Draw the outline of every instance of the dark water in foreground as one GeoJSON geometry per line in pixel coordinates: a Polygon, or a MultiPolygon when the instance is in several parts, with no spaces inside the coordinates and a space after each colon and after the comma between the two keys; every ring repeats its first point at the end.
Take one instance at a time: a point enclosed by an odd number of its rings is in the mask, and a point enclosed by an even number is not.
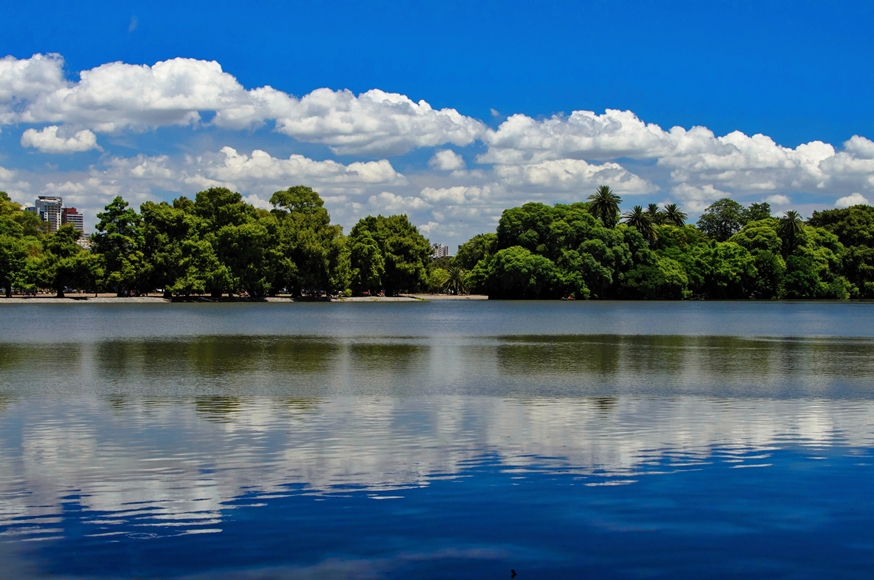
{"type": "Polygon", "coordinates": [[[0,306],[0,578],[509,578],[511,568],[526,578],[871,578],[874,556],[874,304],[786,303],[391,303],[383,304],[145,305],[115,306],[0,306]]]}

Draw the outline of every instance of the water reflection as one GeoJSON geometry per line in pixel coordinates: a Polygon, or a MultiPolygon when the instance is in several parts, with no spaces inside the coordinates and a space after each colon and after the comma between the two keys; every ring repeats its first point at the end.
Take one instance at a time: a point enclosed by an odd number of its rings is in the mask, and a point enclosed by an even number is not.
{"type": "MultiPolygon", "coordinates": [[[[832,538],[842,562],[871,562],[865,551],[849,554],[847,534],[870,544],[870,531],[859,530],[871,510],[860,496],[872,472],[874,440],[874,340],[854,338],[787,338],[531,334],[500,336],[209,336],[0,345],[0,557],[25,567],[19,577],[68,574],[108,576],[104,566],[126,576],[166,577],[277,564],[282,571],[254,570],[253,576],[303,576],[442,577],[429,562],[449,562],[472,578],[494,575],[493,563],[521,557],[545,577],[579,577],[578,566],[596,561],[566,540],[583,538],[601,558],[591,577],[641,573],[668,553],[719,553],[722,562],[735,562],[754,542],[749,534],[786,541],[832,538]],[[24,545],[50,546],[32,556],[7,555],[24,545]],[[673,546],[651,541],[655,530],[661,539],[685,538],[673,546]],[[84,553],[105,555],[110,561],[82,559],[84,553]]],[[[703,577],[713,566],[708,559],[685,577],[703,577]]],[[[831,566],[824,560],[798,568],[820,571],[831,566]]],[[[806,547],[790,557],[802,562],[806,547]]]]}
{"type": "Polygon", "coordinates": [[[579,336],[532,336],[425,338],[403,337],[367,338],[258,337],[222,336],[164,340],[102,341],[92,343],[0,345],[0,394],[63,396],[74,394],[133,396],[267,396],[316,398],[339,395],[374,395],[411,396],[441,394],[554,397],[628,394],[777,397],[871,398],[871,378],[874,374],[874,339],[824,338],[773,339],[752,337],[583,335],[579,336]]]}
{"type": "Polygon", "coordinates": [[[723,399],[684,397],[672,399],[630,396],[565,399],[500,399],[488,397],[443,396],[402,398],[340,397],[331,400],[216,397],[155,401],[110,398],[46,403],[20,399],[5,410],[0,431],[0,529],[5,536],[49,536],[72,500],[91,515],[91,533],[107,533],[122,523],[155,526],[154,534],[219,528],[225,511],[240,497],[258,498],[288,495],[293,488],[328,495],[354,490],[384,493],[432,485],[433,481],[461,476],[485,456],[495,457],[504,468],[518,473],[574,473],[589,485],[629,483],[649,474],[721,462],[767,467],[769,454],[780,449],[808,448],[813,457],[823,448],[870,449],[874,444],[874,401],[723,399]]]}

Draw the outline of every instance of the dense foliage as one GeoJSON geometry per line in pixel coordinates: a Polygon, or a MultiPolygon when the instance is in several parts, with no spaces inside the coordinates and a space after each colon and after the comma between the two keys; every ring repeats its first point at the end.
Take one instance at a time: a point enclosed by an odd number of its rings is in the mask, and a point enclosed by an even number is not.
{"type": "Polygon", "coordinates": [[[46,235],[44,224],[36,214],[22,211],[20,205],[12,202],[5,192],[0,191],[0,287],[4,288],[7,297],[11,296],[12,288],[30,288],[37,287],[54,289],[59,296],[63,296],[65,288],[70,287],[92,289],[96,287],[97,281],[103,275],[102,260],[96,255],[84,250],[77,244],[80,234],[72,225],[63,225],[52,235],[46,235]]]}
{"type": "Polygon", "coordinates": [[[255,208],[229,189],[213,188],[169,202],[145,202],[137,212],[118,196],[100,213],[89,251],[80,247],[79,233],[68,225],[49,235],[37,215],[24,211],[0,191],[0,285],[9,296],[11,289],[51,288],[61,296],[68,289],[134,294],[161,289],[166,295],[225,294],[276,295],[366,294],[426,291],[477,292],[508,299],[598,298],[602,299],[773,298],[874,298],[874,208],[865,205],[815,212],[806,223],[796,211],[775,219],[767,202],[745,206],[726,198],[713,203],[694,225],[686,224],[687,215],[676,205],[637,207],[621,215],[619,197],[604,185],[584,202],[550,206],[536,202],[505,210],[495,232],[476,235],[459,248],[456,257],[431,260],[431,246],[404,214],[361,218],[347,236],[333,223],[318,193],[303,185],[276,192],[270,199],[271,210],[255,208]]]}
{"type": "Polygon", "coordinates": [[[66,288],[113,291],[121,295],[163,290],[166,296],[204,294],[216,297],[227,294],[272,295],[281,291],[296,295],[321,295],[355,291],[363,293],[419,291],[428,288],[431,246],[405,216],[367,217],[355,226],[347,239],[339,226],[333,225],[319,195],[309,187],[297,186],[275,193],[270,200],[273,210],[257,209],[243,200],[240,194],[221,187],[198,192],[193,200],[182,196],[171,203],[145,202],[138,213],[118,196],[98,216],[96,231],[91,237],[91,252],[77,245],[79,233],[70,226],[62,226],[56,233],[45,234],[36,215],[23,211],[4,194],[0,208],[0,288],[53,288],[62,296],[66,288]]]}
{"type": "Polygon", "coordinates": [[[719,200],[706,209],[696,226],[685,224],[686,216],[674,203],[662,209],[652,203],[647,209],[637,206],[620,216],[618,209],[620,198],[603,186],[584,203],[550,206],[533,202],[504,211],[495,234],[479,234],[460,248],[454,264],[470,269],[466,289],[498,298],[609,298],[620,299],[749,298],[874,298],[874,252],[869,245],[874,241],[874,208],[863,206],[817,212],[806,224],[798,213],[790,210],[780,219],[773,218],[768,203],[755,203],[747,207],[729,199],[719,200]]]}

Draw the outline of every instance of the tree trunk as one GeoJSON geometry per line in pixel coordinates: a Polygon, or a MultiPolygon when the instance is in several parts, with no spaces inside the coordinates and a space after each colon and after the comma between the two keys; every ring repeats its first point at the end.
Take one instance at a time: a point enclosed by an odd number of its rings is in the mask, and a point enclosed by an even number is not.
{"type": "Polygon", "coordinates": [[[166,299],[172,299],[172,292],[168,290],[164,290],[163,294],[163,298],[166,299]]]}
{"type": "Polygon", "coordinates": [[[63,288],[58,288],[56,297],[59,298],[65,298],[65,296],[63,288]]]}

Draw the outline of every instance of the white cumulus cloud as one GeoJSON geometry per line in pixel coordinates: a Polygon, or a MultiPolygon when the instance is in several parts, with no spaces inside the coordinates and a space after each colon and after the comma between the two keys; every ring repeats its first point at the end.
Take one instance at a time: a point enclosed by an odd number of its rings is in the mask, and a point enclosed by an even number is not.
{"type": "Polygon", "coordinates": [[[443,188],[436,188],[426,187],[421,192],[421,197],[431,203],[457,204],[474,203],[489,199],[492,187],[489,185],[482,187],[477,187],[459,186],[443,188]]]}
{"type": "Polygon", "coordinates": [[[429,209],[431,205],[421,198],[414,196],[403,196],[388,192],[382,192],[377,195],[369,197],[368,204],[370,208],[378,212],[390,214],[407,213],[429,209]]]}
{"type": "Polygon", "coordinates": [[[840,208],[845,208],[850,207],[855,205],[868,204],[870,203],[868,199],[859,193],[852,193],[851,195],[845,196],[840,198],[836,200],[835,207],[840,208]]]}
{"type": "Polygon", "coordinates": [[[265,183],[278,185],[303,183],[340,186],[356,188],[369,184],[391,185],[404,184],[406,180],[403,175],[397,173],[387,160],[360,162],[354,162],[347,165],[331,160],[317,161],[296,154],[284,159],[273,157],[269,153],[256,149],[249,156],[230,147],[223,147],[219,154],[208,154],[189,160],[189,168],[211,179],[228,183],[243,184],[265,183]]]}
{"type": "Polygon", "coordinates": [[[671,191],[672,197],[682,204],[684,208],[691,212],[696,213],[702,212],[715,201],[723,198],[730,197],[729,193],[715,188],[711,185],[707,185],[698,187],[686,184],[680,184],[673,187],[671,191]]]}
{"type": "Polygon", "coordinates": [[[666,152],[671,148],[668,134],[656,125],[644,123],[631,112],[608,109],[602,116],[590,111],[575,111],[568,117],[557,115],[539,122],[523,114],[512,115],[499,126],[498,130],[486,136],[488,151],[479,157],[479,161],[485,163],[512,163],[535,162],[556,158],[605,159],[620,157],[647,157],[666,152]]]}
{"type": "Polygon", "coordinates": [[[451,150],[442,150],[435,153],[429,161],[429,166],[436,170],[445,171],[452,171],[464,169],[466,166],[462,156],[451,150]]]}
{"type": "Polygon", "coordinates": [[[232,75],[225,73],[217,62],[182,58],[177,58],[152,65],[132,65],[119,62],[109,63],[81,72],[79,82],[67,82],[61,87],[41,93],[30,99],[20,116],[20,121],[37,123],[41,122],[66,123],[89,127],[98,132],[111,133],[127,128],[142,130],[163,126],[196,124],[200,119],[199,111],[219,111],[243,108],[249,99],[247,92],[232,75]]]}
{"type": "Polygon", "coordinates": [[[496,165],[493,172],[507,188],[543,192],[564,192],[593,190],[600,185],[607,185],[620,194],[636,194],[654,192],[657,188],[645,180],[631,173],[617,163],[591,164],[583,160],[573,159],[557,159],[528,164],[508,165],[496,165]]]}
{"type": "Polygon", "coordinates": [[[82,152],[98,148],[96,136],[91,130],[81,130],[67,137],[59,136],[59,126],[49,126],[39,131],[32,128],[25,131],[20,140],[21,146],[35,148],[45,153],[67,153],[82,152]]]}
{"type": "Polygon", "coordinates": [[[844,148],[847,153],[859,159],[863,159],[867,160],[874,159],[874,142],[866,138],[856,135],[855,135],[844,143],[844,148]]]}
{"type": "Polygon", "coordinates": [[[63,70],[63,59],[57,54],[44,55],[38,54],[28,59],[19,59],[9,56],[0,59],[0,124],[17,123],[19,109],[24,106],[31,100],[37,98],[41,95],[48,94],[65,86],[63,70]]]}
{"type": "Polygon", "coordinates": [[[424,100],[415,102],[406,96],[374,89],[357,96],[346,90],[317,89],[299,100],[289,99],[282,110],[274,111],[278,131],[302,140],[326,144],[337,154],[401,154],[416,148],[450,143],[461,146],[470,144],[485,134],[486,126],[480,121],[462,115],[453,109],[434,109],[424,100]]]}
{"type": "Polygon", "coordinates": [[[202,122],[201,112],[214,112],[213,125],[231,129],[251,128],[273,119],[277,131],[303,141],[326,144],[337,154],[390,154],[404,153],[415,148],[450,143],[462,146],[481,138],[488,129],[481,121],[462,115],[453,109],[433,109],[424,99],[416,102],[404,95],[373,89],[357,96],[347,90],[317,89],[299,99],[268,86],[247,90],[217,62],[185,58],[177,58],[148,65],[133,65],[115,61],[79,73],[79,82],[67,81],[63,75],[63,60],[57,55],[37,55],[29,59],[4,58],[0,63],[0,123],[64,123],[89,128],[99,133],[115,133],[127,129],[139,131],[172,125],[196,125],[202,122]]]}
{"type": "Polygon", "coordinates": [[[566,159],[591,160],[614,160],[622,165],[622,158],[656,161],[656,167],[669,171],[668,182],[699,187],[709,186],[739,193],[809,190],[820,191],[837,187],[874,189],[874,142],[857,135],[844,143],[844,151],[839,152],[830,144],[816,140],[793,148],[781,146],[768,136],[759,134],[749,136],[736,130],[720,137],[705,127],[663,129],[656,124],[646,123],[629,111],[608,110],[600,115],[590,111],[574,111],[570,116],[558,115],[539,121],[522,114],[512,115],[495,130],[483,137],[488,150],[477,158],[477,162],[516,167],[566,159]]]}
{"type": "Polygon", "coordinates": [[[764,201],[778,208],[782,208],[787,206],[791,203],[791,199],[788,196],[780,194],[775,194],[777,195],[772,195],[765,198],[764,201]]]}
{"type": "MultiPolygon", "coordinates": [[[[369,198],[379,194],[387,187],[408,187],[406,177],[396,171],[387,160],[343,164],[332,160],[318,161],[297,154],[281,159],[258,149],[247,155],[227,146],[216,152],[207,152],[197,156],[172,157],[165,155],[106,158],[82,171],[69,171],[40,174],[20,171],[14,172],[0,167],[0,189],[5,189],[25,203],[32,203],[32,191],[62,195],[66,203],[80,209],[86,216],[86,225],[92,226],[96,215],[115,195],[120,195],[135,208],[145,201],[180,195],[192,196],[198,191],[212,187],[225,187],[240,192],[249,203],[262,208],[270,207],[268,202],[273,192],[293,185],[306,184],[316,189],[344,225],[363,216],[358,213],[369,198]]],[[[428,206],[422,199],[378,197],[376,202],[387,208],[401,205],[414,209],[428,206]]]]}
{"type": "Polygon", "coordinates": [[[417,229],[422,233],[427,235],[440,229],[440,224],[434,221],[430,221],[425,224],[417,226],[417,229]]]}
{"type": "MultiPolygon", "coordinates": [[[[22,60],[10,56],[0,59],[0,125],[22,124],[21,145],[50,153],[70,153],[103,147],[137,147],[140,132],[170,126],[212,129],[180,144],[188,154],[123,157],[105,154],[96,165],[66,171],[17,169],[4,157],[8,169],[0,171],[0,187],[18,195],[57,191],[93,208],[115,192],[136,201],[192,192],[217,185],[235,189],[261,208],[274,190],[301,183],[317,188],[337,219],[346,226],[369,212],[414,211],[418,223],[439,223],[432,231],[463,237],[491,229],[503,209],[534,200],[548,203],[582,201],[600,185],[608,185],[622,197],[640,194],[678,202],[692,216],[718,199],[727,196],[744,203],[761,199],[783,209],[791,203],[804,210],[808,195],[829,196],[839,207],[874,197],[874,141],[857,134],[837,146],[817,140],[787,148],[767,135],[733,132],[720,136],[703,126],[663,128],[628,111],[609,109],[601,113],[584,110],[538,119],[522,114],[492,114],[497,130],[452,108],[433,108],[427,101],[377,89],[358,94],[321,87],[299,97],[269,86],[245,87],[217,62],[179,57],[145,66],[114,62],[83,71],[65,71],[61,55],[37,55],[22,60]],[[296,141],[320,144],[312,158],[297,154],[275,157],[267,151],[270,142],[283,134],[296,141]],[[416,167],[424,157],[415,154],[402,161],[407,175],[399,174],[387,158],[422,148],[432,155],[424,167],[416,167]],[[219,139],[246,130],[251,149],[221,148],[219,139]],[[262,126],[281,134],[270,139],[254,129],[262,126]]],[[[163,134],[184,137],[190,133],[179,130],[163,134]]],[[[225,142],[241,143],[238,133],[225,142]]]]}

